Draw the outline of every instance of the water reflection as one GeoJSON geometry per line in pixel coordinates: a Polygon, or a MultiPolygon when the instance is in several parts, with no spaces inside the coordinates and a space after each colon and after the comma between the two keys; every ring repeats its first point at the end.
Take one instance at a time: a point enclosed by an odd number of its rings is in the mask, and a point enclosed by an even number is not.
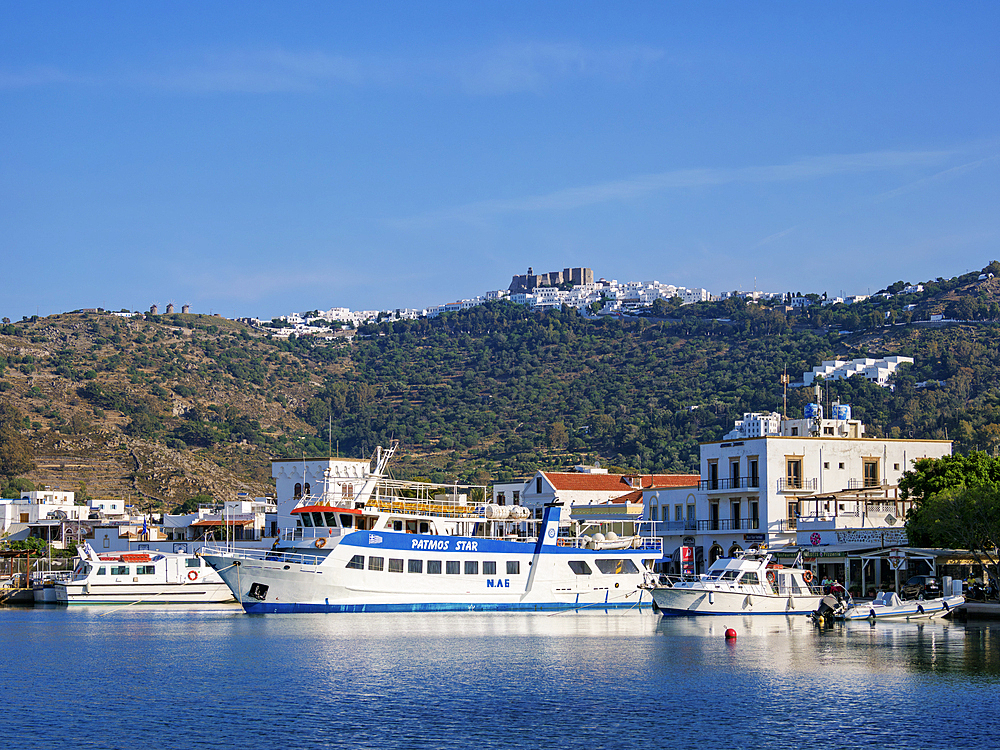
{"type": "Polygon", "coordinates": [[[0,611],[0,644],[9,667],[0,679],[12,715],[32,715],[32,721],[15,725],[8,742],[44,747],[46,726],[56,726],[79,747],[217,747],[221,738],[247,747],[443,747],[627,747],[648,743],[671,746],[772,747],[800,744],[804,727],[812,740],[844,748],[879,743],[894,748],[937,746],[943,736],[953,748],[993,746],[999,668],[1000,625],[966,625],[944,621],[852,623],[817,629],[806,617],[664,618],[637,612],[538,614],[462,613],[244,616],[240,611],[161,608],[0,611]],[[963,719],[967,705],[981,707],[975,726],[963,719]],[[44,675],[24,691],[23,675],[44,675]],[[728,627],[738,631],[735,642],[724,639],[728,627]],[[927,735],[929,716],[934,718],[935,735],[927,735]]]}

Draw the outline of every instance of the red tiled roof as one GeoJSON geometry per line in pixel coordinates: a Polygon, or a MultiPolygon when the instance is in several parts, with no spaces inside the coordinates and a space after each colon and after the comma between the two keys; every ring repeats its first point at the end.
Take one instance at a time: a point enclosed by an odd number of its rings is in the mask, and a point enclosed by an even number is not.
{"type": "Polygon", "coordinates": [[[618,497],[613,498],[609,501],[614,504],[638,503],[642,503],[643,499],[643,495],[642,490],[637,490],[618,497]]]}
{"type": "Polygon", "coordinates": [[[700,480],[699,474],[632,475],[602,474],[589,474],[574,472],[541,472],[556,490],[607,491],[619,491],[626,493],[634,489],[656,487],[681,487],[696,486],[700,480]]]}

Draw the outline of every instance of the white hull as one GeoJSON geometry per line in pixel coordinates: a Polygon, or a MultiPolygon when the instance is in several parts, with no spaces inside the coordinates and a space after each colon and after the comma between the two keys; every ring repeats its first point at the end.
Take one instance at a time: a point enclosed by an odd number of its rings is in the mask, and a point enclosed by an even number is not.
{"type": "Polygon", "coordinates": [[[34,599],[35,603],[44,604],[52,604],[57,603],[57,597],[54,585],[36,585],[33,587],[34,599]]]}
{"type": "Polygon", "coordinates": [[[654,588],[652,594],[655,605],[664,616],[705,615],[759,615],[763,614],[780,615],[809,615],[818,605],[822,597],[818,595],[789,595],[781,596],[758,593],[749,593],[713,590],[693,587],[687,588],[654,588]]]}
{"type": "Polygon", "coordinates": [[[659,556],[659,550],[597,550],[501,541],[458,537],[436,538],[386,532],[379,534],[357,533],[348,535],[324,557],[279,553],[260,554],[206,550],[204,558],[215,568],[248,613],[311,612],[494,610],[536,610],[590,608],[627,608],[651,605],[642,588],[647,560],[659,556]],[[348,568],[348,563],[358,555],[366,561],[364,569],[348,568]],[[400,560],[402,570],[390,571],[387,561],[400,560]],[[372,558],[379,560],[380,570],[369,570],[372,558]],[[467,573],[466,563],[474,563],[476,573],[467,573]],[[589,573],[576,575],[582,562],[589,573]],[[419,563],[419,571],[411,572],[411,563],[419,563]],[[437,549],[419,549],[425,543],[437,549]],[[449,561],[456,572],[449,573],[449,561]]]}
{"type": "Polygon", "coordinates": [[[857,604],[847,609],[843,614],[835,615],[836,619],[853,620],[886,619],[926,619],[946,616],[966,601],[963,595],[942,598],[913,601],[902,601],[898,604],[890,605],[879,604],[874,602],[867,604],[863,603],[857,604]]]}
{"type": "Polygon", "coordinates": [[[52,587],[57,605],[166,604],[222,603],[235,601],[227,585],[210,567],[194,556],[170,553],[124,553],[102,557],[97,555],[84,557],[71,581],[58,582],[52,587]]]}
{"type": "Polygon", "coordinates": [[[199,585],[174,583],[89,585],[89,591],[84,584],[77,583],[59,584],[55,585],[56,603],[68,605],[146,604],[221,603],[234,601],[232,594],[224,582],[199,585]]]}

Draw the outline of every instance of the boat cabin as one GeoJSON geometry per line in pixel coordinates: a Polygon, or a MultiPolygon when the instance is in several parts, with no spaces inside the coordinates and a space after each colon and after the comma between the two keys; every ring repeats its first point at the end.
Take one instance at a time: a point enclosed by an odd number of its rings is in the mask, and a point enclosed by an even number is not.
{"type": "Polygon", "coordinates": [[[344,507],[317,505],[308,505],[296,508],[291,511],[292,516],[296,519],[296,530],[310,529],[319,530],[326,530],[328,534],[341,533],[357,530],[373,530],[378,519],[377,515],[365,515],[361,509],[344,507]]]}

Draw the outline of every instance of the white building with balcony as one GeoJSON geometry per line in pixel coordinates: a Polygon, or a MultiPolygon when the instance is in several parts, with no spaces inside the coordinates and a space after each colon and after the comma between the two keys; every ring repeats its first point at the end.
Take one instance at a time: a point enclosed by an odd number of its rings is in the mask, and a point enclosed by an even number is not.
{"type": "Polygon", "coordinates": [[[737,428],[721,442],[702,443],[700,453],[700,482],[693,488],[651,487],[643,490],[643,500],[662,537],[666,565],[676,558],[672,556],[681,545],[695,547],[698,566],[703,571],[715,558],[732,555],[751,546],[773,549],[797,544],[799,524],[818,524],[809,532],[817,547],[834,543],[850,545],[864,541],[845,532],[860,533],[876,547],[884,537],[867,532],[876,527],[893,529],[888,540],[896,544],[905,509],[894,493],[900,478],[920,458],[940,458],[951,453],[951,441],[866,438],[861,420],[816,417],[781,421],[779,433],[756,437],[740,436],[737,428]]]}

